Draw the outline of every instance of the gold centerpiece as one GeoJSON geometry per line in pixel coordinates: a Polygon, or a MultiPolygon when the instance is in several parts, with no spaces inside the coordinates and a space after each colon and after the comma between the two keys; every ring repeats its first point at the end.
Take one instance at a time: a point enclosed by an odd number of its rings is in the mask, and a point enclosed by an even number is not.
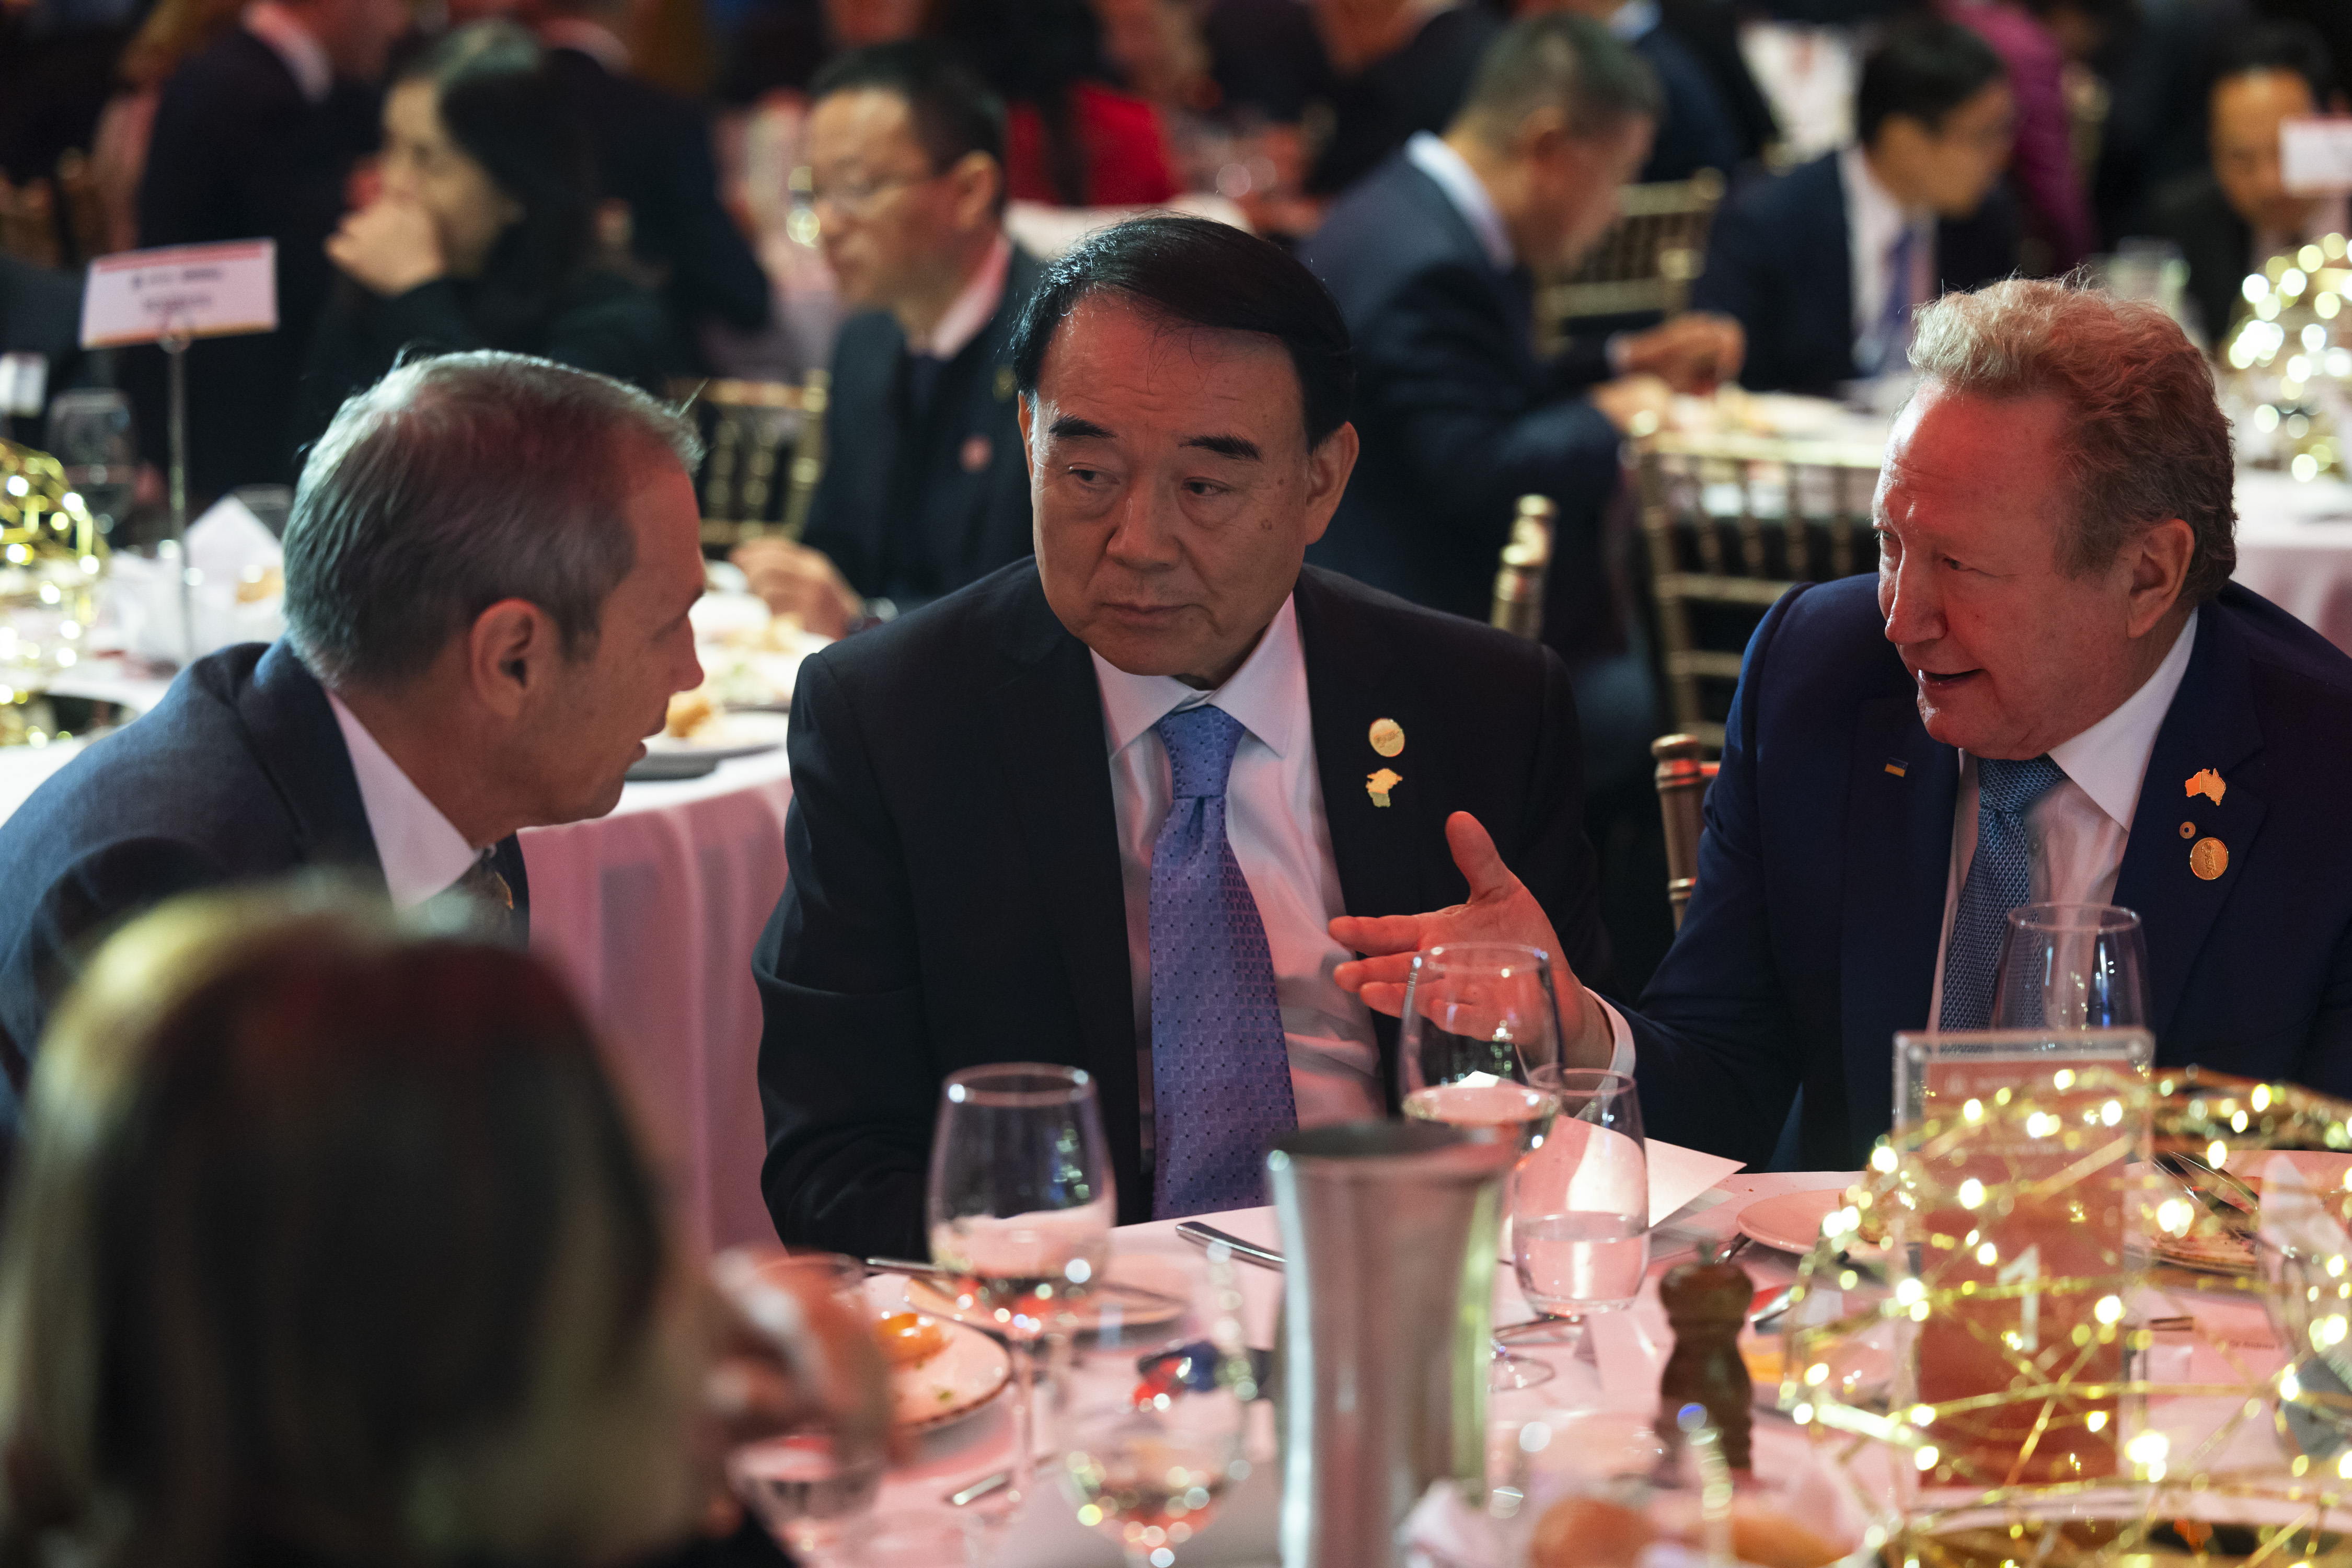
{"type": "Polygon", "coordinates": [[[109,550],[97,521],[54,458],[27,447],[0,439],[0,744],[46,745],[58,732],[43,695],[58,675],[78,664],[96,607],[97,591],[105,573],[109,550]]]}

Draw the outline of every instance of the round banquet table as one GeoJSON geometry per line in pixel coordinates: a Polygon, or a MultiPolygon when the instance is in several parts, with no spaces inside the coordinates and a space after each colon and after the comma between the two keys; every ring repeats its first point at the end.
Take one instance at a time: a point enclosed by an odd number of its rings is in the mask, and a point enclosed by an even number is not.
{"type": "Polygon", "coordinates": [[[532,950],[561,968],[587,1008],[640,1115],[642,1131],[669,1177],[681,1215],[698,1240],[712,1247],[776,1238],[758,1185],[765,1139],[755,1075],[761,1011],[751,972],[751,952],[787,880],[782,829],[792,793],[785,751],[729,760],[703,779],[629,784],[614,811],[599,819],[527,830],[520,836],[529,879],[532,950]]]}
{"type": "Polygon", "coordinates": [[[2239,517],[2236,581],[2282,606],[2348,653],[2352,653],[2352,486],[2332,480],[2300,482],[2275,471],[2241,470],[2234,489],[2239,517]]]}

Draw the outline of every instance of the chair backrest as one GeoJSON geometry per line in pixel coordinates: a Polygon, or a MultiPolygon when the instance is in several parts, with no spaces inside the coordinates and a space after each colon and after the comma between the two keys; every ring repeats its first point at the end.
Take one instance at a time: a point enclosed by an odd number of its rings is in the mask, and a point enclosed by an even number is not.
{"type": "Polygon", "coordinates": [[[1549,497],[1531,494],[1519,499],[1510,538],[1501,552],[1490,616],[1491,626],[1532,641],[1541,640],[1545,592],[1558,508],[1549,497]]]}
{"type": "Polygon", "coordinates": [[[1537,316],[1546,332],[1563,335],[1577,320],[1653,311],[1672,315],[1685,308],[1692,281],[1702,272],[1712,216],[1724,194],[1724,179],[1714,170],[1702,170],[1688,181],[1625,186],[1620,191],[1621,220],[1596,243],[1575,276],[1551,284],[1542,293],[1537,316]]]}
{"type": "Polygon", "coordinates": [[[1676,732],[1654,740],[1651,748],[1657,763],[1654,776],[1664,826],[1668,873],[1667,892],[1675,928],[1679,928],[1695,887],[1705,796],[1720,766],[1717,762],[1704,760],[1705,743],[1696,735],[1676,732]]]}
{"type": "Polygon", "coordinates": [[[1659,435],[1643,442],[1639,457],[1641,510],[1674,723],[1712,747],[1723,744],[1723,719],[1748,637],[1771,604],[1797,582],[1824,580],[1876,569],[1878,548],[1871,529],[1871,503],[1884,452],[1874,444],[1733,435],[1659,435]]]}
{"type": "Polygon", "coordinates": [[[705,546],[724,549],[760,537],[800,538],[824,461],[824,416],[829,395],[829,372],[815,368],[802,384],[730,380],[673,382],[671,395],[690,406],[701,423],[707,451],[698,481],[705,546]]]}

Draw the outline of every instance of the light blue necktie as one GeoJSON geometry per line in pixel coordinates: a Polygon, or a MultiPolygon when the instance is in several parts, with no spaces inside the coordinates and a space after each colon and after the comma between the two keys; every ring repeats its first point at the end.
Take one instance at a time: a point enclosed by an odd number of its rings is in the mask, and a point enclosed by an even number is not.
{"type": "Polygon", "coordinates": [[[2065,777],[2063,771],[2045,755],[2021,761],[1978,758],[1979,804],[1977,843],[1955,911],[1944,973],[1939,1028],[1947,1031],[1987,1028],[1999,964],[2007,938],[2007,913],[2031,900],[2031,835],[2025,814],[2065,777]]]}
{"type": "Polygon", "coordinates": [[[1226,836],[1226,787],[1244,724],[1217,708],[1204,705],[1168,714],[1156,727],[1170,757],[1172,784],[1171,808],[1153,849],[1150,895],[1155,1217],[1172,1217],[1265,1203],[1265,1155],[1271,1142],[1296,1127],[1296,1109],[1270,953],[1260,915],[1226,836]]]}

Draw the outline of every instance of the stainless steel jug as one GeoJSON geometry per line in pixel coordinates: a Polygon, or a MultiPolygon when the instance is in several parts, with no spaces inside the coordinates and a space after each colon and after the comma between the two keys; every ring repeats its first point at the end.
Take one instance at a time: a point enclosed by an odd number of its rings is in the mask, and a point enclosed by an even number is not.
{"type": "Polygon", "coordinates": [[[1363,1121],[1298,1131],[1278,1142],[1269,1158],[1286,1266],[1280,1396],[1284,1476],[1280,1542],[1283,1568],[1392,1568],[1396,1528],[1433,1481],[1449,1476],[1483,1489],[1486,1402],[1503,1178],[1517,1158],[1517,1145],[1434,1123],[1363,1121]]]}

